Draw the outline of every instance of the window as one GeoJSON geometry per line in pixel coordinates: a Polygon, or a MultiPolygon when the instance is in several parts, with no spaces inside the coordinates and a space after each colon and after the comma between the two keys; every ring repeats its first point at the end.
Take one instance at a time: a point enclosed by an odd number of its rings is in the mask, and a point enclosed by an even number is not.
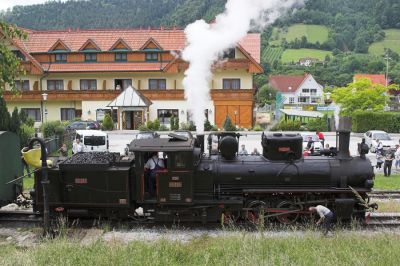
{"type": "Polygon", "coordinates": [[[299,103],[308,103],[309,102],[308,97],[299,97],[298,100],[299,103]]]}
{"type": "Polygon", "coordinates": [[[224,51],[223,55],[223,59],[235,59],[235,48],[231,48],[229,49],[225,51],[224,51]]]}
{"type": "Polygon", "coordinates": [[[55,54],[55,61],[58,62],[67,62],[67,54],[63,53],[64,54],[55,54]]]}
{"type": "Polygon", "coordinates": [[[115,61],[123,62],[127,61],[127,54],[125,53],[116,53],[115,56],[115,61]]]}
{"type": "Polygon", "coordinates": [[[166,79],[149,79],[149,90],[166,90],[166,79]]]}
{"type": "Polygon", "coordinates": [[[310,90],[311,94],[312,95],[316,95],[317,93],[317,89],[312,89],[310,90]]]}
{"type": "Polygon", "coordinates": [[[75,119],[75,109],[73,108],[61,108],[61,120],[63,121],[67,121],[75,119]]]}
{"type": "Polygon", "coordinates": [[[64,84],[63,80],[47,80],[47,90],[64,90],[64,84]]]}
{"type": "Polygon", "coordinates": [[[236,89],[240,89],[240,79],[223,79],[223,89],[232,89],[232,90],[236,89]]]}
{"type": "Polygon", "coordinates": [[[313,98],[315,97],[311,98],[311,103],[318,103],[319,102],[319,98],[313,98]]]}
{"type": "Polygon", "coordinates": [[[154,52],[147,52],[146,55],[146,61],[158,61],[158,53],[154,52]]]}
{"type": "Polygon", "coordinates": [[[106,145],[106,140],[104,136],[85,136],[84,139],[84,145],[93,146],[101,146],[106,145]]]}
{"type": "Polygon", "coordinates": [[[289,104],[294,104],[294,99],[296,98],[292,97],[289,97],[289,104]]]}
{"type": "Polygon", "coordinates": [[[41,121],[41,117],[40,108],[21,108],[22,111],[26,113],[28,117],[33,119],[35,122],[39,122],[41,121]]]}
{"type": "Polygon", "coordinates": [[[16,57],[22,61],[25,61],[26,60],[25,56],[22,52],[18,50],[13,50],[15,51],[12,51],[16,57]]]}
{"type": "Polygon", "coordinates": [[[130,86],[132,86],[132,79],[115,79],[115,90],[120,89],[124,90],[130,86]]]}
{"type": "Polygon", "coordinates": [[[96,62],[97,60],[97,54],[95,53],[85,53],[85,62],[96,62]]]}
{"type": "Polygon", "coordinates": [[[186,154],[182,152],[177,152],[179,153],[175,153],[175,168],[186,168],[186,162],[187,154],[186,154]]]}
{"type": "Polygon", "coordinates": [[[172,116],[177,117],[179,117],[179,114],[178,109],[159,109],[157,110],[158,118],[160,122],[161,123],[165,125],[169,125],[170,123],[170,119],[172,116]]]}
{"type": "Polygon", "coordinates": [[[81,79],[80,82],[80,90],[97,90],[97,80],[95,79],[81,79]]]}
{"type": "Polygon", "coordinates": [[[311,91],[308,89],[302,89],[302,92],[305,93],[309,93],[311,91]]]}
{"type": "Polygon", "coordinates": [[[18,80],[15,82],[15,86],[17,90],[24,91],[29,91],[30,89],[29,84],[29,80],[18,80]]]}

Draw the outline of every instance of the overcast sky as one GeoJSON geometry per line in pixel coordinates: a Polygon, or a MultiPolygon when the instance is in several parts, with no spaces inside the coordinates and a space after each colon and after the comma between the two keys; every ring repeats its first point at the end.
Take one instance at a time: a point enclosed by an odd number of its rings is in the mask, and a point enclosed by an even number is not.
{"type": "MultiPolygon", "coordinates": [[[[16,5],[30,5],[44,3],[50,1],[48,0],[0,0],[0,10],[4,10],[8,8],[10,8],[16,5]]],[[[65,2],[67,0],[61,0],[65,2]]],[[[55,0],[50,0],[53,1],[55,0]]]]}

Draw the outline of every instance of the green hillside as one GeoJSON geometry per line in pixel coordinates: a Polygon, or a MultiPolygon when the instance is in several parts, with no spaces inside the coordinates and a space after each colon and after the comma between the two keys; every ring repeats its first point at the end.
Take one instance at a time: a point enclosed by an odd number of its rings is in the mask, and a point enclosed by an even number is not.
{"type": "Polygon", "coordinates": [[[286,29],[284,28],[274,28],[272,34],[270,41],[270,45],[280,45],[284,37],[288,42],[293,41],[297,38],[297,39],[301,39],[303,35],[306,37],[309,43],[318,43],[316,42],[322,43],[328,40],[328,29],[326,26],[314,25],[298,24],[294,24],[286,29]]]}
{"type": "Polygon", "coordinates": [[[383,55],[384,53],[385,48],[389,48],[393,51],[397,53],[400,53],[400,30],[398,29],[387,29],[389,30],[384,30],[385,34],[385,39],[382,41],[371,44],[368,51],[370,54],[379,55],[383,55]]]}
{"type": "Polygon", "coordinates": [[[281,58],[283,63],[298,62],[300,58],[308,57],[315,58],[320,59],[318,60],[324,61],[324,60],[327,54],[328,55],[332,56],[332,54],[330,51],[326,51],[313,49],[286,49],[283,53],[281,58]]]}

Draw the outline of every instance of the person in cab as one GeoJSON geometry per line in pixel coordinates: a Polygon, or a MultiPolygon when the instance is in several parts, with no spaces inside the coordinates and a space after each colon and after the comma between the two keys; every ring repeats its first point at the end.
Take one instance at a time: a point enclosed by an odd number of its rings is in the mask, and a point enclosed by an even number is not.
{"type": "Polygon", "coordinates": [[[166,169],[165,168],[164,160],[159,158],[158,153],[159,152],[154,152],[147,161],[144,167],[147,175],[146,182],[147,191],[150,195],[152,197],[156,196],[155,195],[156,189],[156,175],[158,170],[166,169]]]}

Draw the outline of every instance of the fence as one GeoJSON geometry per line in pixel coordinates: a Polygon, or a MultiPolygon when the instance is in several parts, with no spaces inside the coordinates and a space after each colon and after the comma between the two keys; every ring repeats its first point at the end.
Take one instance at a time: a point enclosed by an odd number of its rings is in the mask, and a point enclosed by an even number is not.
{"type": "Polygon", "coordinates": [[[66,143],[67,147],[71,147],[74,139],[75,133],[73,132],[67,132],[60,136],[57,136],[57,135],[50,138],[45,139],[45,143],[46,149],[48,154],[51,154],[59,150],[62,145],[66,143]]]}

